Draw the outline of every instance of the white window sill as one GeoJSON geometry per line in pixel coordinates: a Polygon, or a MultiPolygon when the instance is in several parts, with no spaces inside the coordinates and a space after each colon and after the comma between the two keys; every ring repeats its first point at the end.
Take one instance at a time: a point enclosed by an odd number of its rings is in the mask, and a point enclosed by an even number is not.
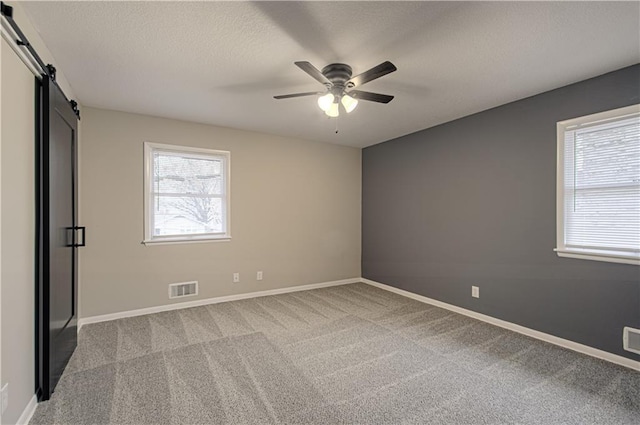
{"type": "Polygon", "coordinates": [[[628,253],[624,253],[613,251],[582,250],[578,249],[571,249],[567,248],[563,249],[556,248],[554,249],[559,257],[573,258],[598,261],[618,263],[636,265],[640,265],[640,256],[628,253]]]}
{"type": "Polygon", "coordinates": [[[147,245],[151,246],[156,245],[179,244],[205,243],[218,242],[227,242],[231,240],[231,236],[224,236],[222,237],[204,237],[182,238],[164,238],[160,239],[144,240],[141,242],[143,245],[147,245]]]}

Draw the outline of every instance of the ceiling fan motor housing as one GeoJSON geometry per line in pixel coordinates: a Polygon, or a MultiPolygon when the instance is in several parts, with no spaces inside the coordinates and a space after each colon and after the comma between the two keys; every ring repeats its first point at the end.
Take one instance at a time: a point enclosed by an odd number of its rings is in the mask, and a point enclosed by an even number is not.
{"type": "MultiPolygon", "coordinates": [[[[386,61],[352,78],[352,69],[349,65],[341,63],[333,63],[326,66],[321,71],[306,61],[298,61],[293,63],[317,81],[324,85],[327,91],[324,93],[317,91],[274,96],[275,99],[283,99],[319,95],[323,95],[318,99],[320,103],[325,103],[329,101],[328,93],[332,95],[333,104],[327,105],[335,109],[333,105],[342,101],[343,105],[347,109],[353,110],[356,104],[355,100],[363,100],[381,103],[389,103],[393,98],[393,96],[353,89],[397,70],[397,68],[391,62],[386,61]],[[346,102],[353,106],[347,106],[345,102],[346,102]],[[348,93],[349,97],[345,97],[348,93]]],[[[326,108],[321,106],[323,110],[326,108]]]]}
{"type": "Polygon", "coordinates": [[[322,70],[322,74],[331,82],[332,86],[328,86],[331,92],[335,92],[334,95],[340,96],[346,87],[347,89],[347,82],[351,79],[352,73],[352,69],[349,65],[340,63],[335,63],[325,66],[322,70]]]}

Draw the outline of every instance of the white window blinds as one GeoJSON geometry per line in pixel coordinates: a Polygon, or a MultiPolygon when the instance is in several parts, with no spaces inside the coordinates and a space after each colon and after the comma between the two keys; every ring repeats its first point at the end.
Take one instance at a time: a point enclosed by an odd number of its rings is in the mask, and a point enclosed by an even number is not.
{"type": "Polygon", "coordinates": [[[171,151],[154,150],[153,157],[153,184],[152,188],[153,204],[153,236],[210,233],[223,233],[225,229],[223,202],[225,195],[224,191],[223,170],[224,158],[210,155],[197,155],[171,151]]]}
{"type": "Polygon", "coordinates": [[[146,195],[145,234],[145,243],[185,241],[208,239],[229,239],[229,152],[204,149],[146,143],[145,148],[146,173],[145,178],[146,195]]]}
{"type": "Polygon", "coordinates": [[[603,119],[597,116],[584,117],[559,124],[559,137],[562,159],[559,172],[559,199],[563,205],[559,215],[558,251],[602,255],[609,258],[619,258],[640,259],[640,115],[623,107],[616,116],[603,119]]]}

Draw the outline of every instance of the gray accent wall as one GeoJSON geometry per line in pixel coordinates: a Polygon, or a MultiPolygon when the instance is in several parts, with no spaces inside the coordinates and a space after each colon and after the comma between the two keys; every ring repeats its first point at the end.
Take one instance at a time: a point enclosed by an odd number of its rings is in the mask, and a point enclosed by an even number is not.
{"type": "Polygon", "coordinates": [[[553,250],[556,244],[556,123],[563,120],[640,103],[640,64],[495,108],[364,149],[362,156],[363,189],[362,228],[362,277],[636,360],[640,360],[640,356],[622,350],[623,326],[640,327],[640,267],[636,266],[558,257],[553,250]],[[480,286],[480,299],[471,298],[471,285],[480,286]]]}

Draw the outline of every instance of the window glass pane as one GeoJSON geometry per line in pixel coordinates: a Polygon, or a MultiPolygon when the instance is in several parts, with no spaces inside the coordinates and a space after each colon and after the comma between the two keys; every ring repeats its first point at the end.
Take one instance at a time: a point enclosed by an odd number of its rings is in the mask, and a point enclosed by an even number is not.
{"type": "Polygon", "coordinates": [[[154,223],[154,236],[201,234],[208,233],[217,233],[224,232],[224,221],[222,203],[222,199],[202,196],[177,196],[155,195],[153,199],[154,223]]]}
{"type": "Polygon", "coordinates": [[[640,186],[640,157],[639,126],[638,121],[632,121],[623,125],[601,129],[597,127],[586,131],[576,132],[575,143],[575,183],[576,189],[598,186],[614,186],[631,185],[640,186]]]}
{"type": "Polygon", "coordinates": [[[160,151],[154,153],[154,160],[153,191],[157,193],[189,194],[208,195],[219,195],[223,194],[224,188],[222,177],[222,159],[216,159],[197,158],[172,154],[160,151]]]}
{"type": "Polygon", "coordinates": [[[576,192],[574,211],[570,211],[566,231],[566,245],[580,247],[593,247],[605,249],[621,249],[635,251],[640,251],[640,187],[630,187],[614,189],[593,189],[576,192]]]}

